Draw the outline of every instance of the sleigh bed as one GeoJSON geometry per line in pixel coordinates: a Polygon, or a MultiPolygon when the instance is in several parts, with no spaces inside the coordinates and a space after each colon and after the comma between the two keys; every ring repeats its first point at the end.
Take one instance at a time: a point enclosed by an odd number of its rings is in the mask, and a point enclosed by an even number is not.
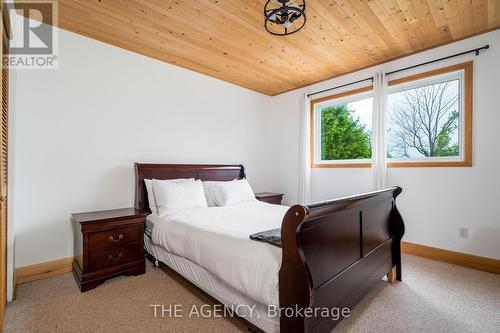
{"type": "MultiPolygon", "coordinates": [[[[396,197],[403,191],[399,187],[308,205],[295,205],[289,208],[283,208],[284,216],[281,223],[281,250],[268,244],[255,243],[273,253],[277,253],[282,257],[278,275],[279,307],[283,312],[276,318],[261,318],[267,304],[259,304],[257,308],[260,319],[253,313],[236,314],[243,318],[253,331],[280,332],[328,332],[343,318],[313,309],[351,308],[379,281],[387,274],[389,281],[401,280],[401,251],[400,244],[404,231],[404,223],[396,207],[396,197]],[[296,309],[288,313],[283,309],[296,309]],[[305,308],[313,311],[304,313],[305,308]]],[[[145,247],[149,257],[168,266],[217,301],[233,309],[235,304],[249,304],[255,299],[226,285],[222,278],[173,251],[167,251],[151,240],[150,228],[146,228],[145,247]]],[[[142,212],[150,213],[144,179],[166,179],[193,178],[205,181],[226,181],[245,178],[245,171],[243,165],[141,164],[135,163],[135,208],[142,212]]]]}

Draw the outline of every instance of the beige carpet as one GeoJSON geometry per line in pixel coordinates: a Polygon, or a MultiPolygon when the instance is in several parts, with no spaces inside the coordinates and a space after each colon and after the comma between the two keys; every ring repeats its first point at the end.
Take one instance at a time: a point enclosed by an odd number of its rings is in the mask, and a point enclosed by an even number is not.
{"type": "MultiPolygon", "coordinates": [[[[63,275],[20,285],[17,291],[17,300],[7,305],[5,332],[195,332],[247,332],[246,326],[234,318],[154,318],[152,304],[183,304],[183,309],[190,309],[193,304],[200,305],[211,302],[201,294],[179,279],[173,274],[154,268],[148,263],[147,273],[141,276],[114,279],[85,294],[79,292],[71,274],[63,275]]],[[[403,282],[390,285],[383,280],[353,310],[350,318],[344,320],[334,329],[335,333],[350,332],[500,332],[500,276],[411,256],[403,256],[403,282]]]]}

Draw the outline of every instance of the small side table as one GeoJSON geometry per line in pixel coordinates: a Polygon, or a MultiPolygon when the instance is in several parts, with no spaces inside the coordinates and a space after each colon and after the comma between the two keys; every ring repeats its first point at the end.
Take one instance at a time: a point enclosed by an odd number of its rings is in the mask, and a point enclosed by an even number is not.
{"type": "Polygon", "coordinates": [[[264,192],[258,192],[260,193],[255,193],[255,195],[256,199],[260,201],[265,202],[272,204],[281,205],[282,199],[284,195],[285,194],[280,193],[264,192]]]}
{"type": "Polygon", "coordinates": [[[72,224],[74,232],[74,248],[73,275],[81,291],[83,292],[94,288],[108,279],[120,275],[139,275],[145,273],[144,243],[144,227],[147,214],[141,213],[133,208],[119,209],[72,214],[72,224]]]}

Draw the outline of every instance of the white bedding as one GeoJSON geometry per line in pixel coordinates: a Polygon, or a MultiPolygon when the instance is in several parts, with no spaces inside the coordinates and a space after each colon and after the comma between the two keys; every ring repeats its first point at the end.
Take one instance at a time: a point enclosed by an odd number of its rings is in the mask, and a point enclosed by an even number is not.
{"type": "Polygon", "coordinates": [[[155,214],[149,214],[146,219],[146,228],[148,228],[152,231],[155,224],[159,222],[161,222],[162,218],[155,214]]]}
{"type": "Polygon", "coordinates": [[[190,260],[208,271],[241,293],[262,304],[278,305],[278,275],[281,264],[281,249],[265,243],[249,240],[250,234],[280,227],[288,207],[258,202],[253,202],[237,206],[225,207],[212,207],[195,209],[164,217],[155,221],[152,236],[153,243],[160,245],[168,251],[190,260]]]}
{"type": "Polygon", "coordinates": [[[146,250],[161,262],[165,264],[202,290],[213,297],[226,306],[231,309],[239,308],[238,314],[263,331],[267,333],[279,333],[279,316],[269,316],[267,306],[256,302],[244,294],[239,292],[203,268],[193,263],[189,260],[173,254],[167,251],[161,246],[153,244],[150,237],[144,237],[144,244],[146,250]]]}

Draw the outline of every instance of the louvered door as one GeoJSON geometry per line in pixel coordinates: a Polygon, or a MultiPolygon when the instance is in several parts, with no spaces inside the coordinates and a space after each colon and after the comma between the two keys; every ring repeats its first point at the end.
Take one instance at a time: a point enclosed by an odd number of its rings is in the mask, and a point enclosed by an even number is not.
{"type": "MultiPolygon", "coordinates": [[[[0,332],[3,327],[3,320],[6,301],[6,277],[7,255],[7,190],[8,186],[7,182],[8,176],[8,91],[9,73],[8,69],[1,66],[1,104],[2,108],[1,113],[0,142],[0,332]]],[[[2,29],[2,51],[0,55],[0,59],[3,59],[3,55],[8,52],[8,41],[5,29],[2,29]]]]}

